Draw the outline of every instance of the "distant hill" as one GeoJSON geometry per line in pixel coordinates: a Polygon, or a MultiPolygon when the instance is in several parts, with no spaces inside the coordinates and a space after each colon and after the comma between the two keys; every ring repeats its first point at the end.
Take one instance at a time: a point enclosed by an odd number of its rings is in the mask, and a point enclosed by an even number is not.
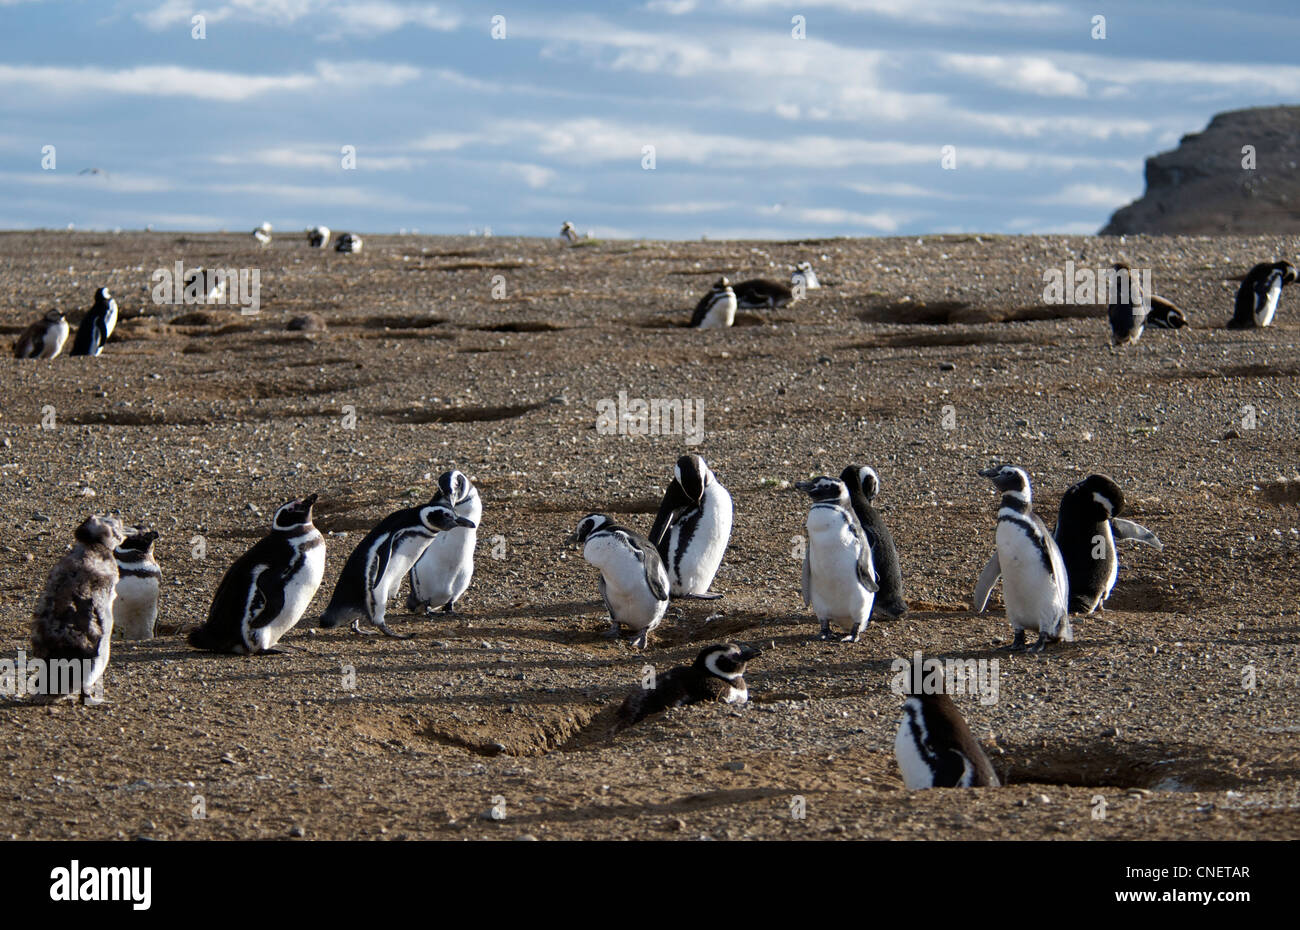
{"type": "Polygon", "coordinates": [[[1184,136],[1177,149],[1148,158],[1145,170],[1146,192],[1142,198],[1116,211],[1100,235],[1147,234],[1300,234],[1300,106],[1279,106],[1232,111],[1216,115],[1203,132],[1184,136]],[[1243,168],[1243,146],[1254,146],[1255,169],[1243,168]]]}

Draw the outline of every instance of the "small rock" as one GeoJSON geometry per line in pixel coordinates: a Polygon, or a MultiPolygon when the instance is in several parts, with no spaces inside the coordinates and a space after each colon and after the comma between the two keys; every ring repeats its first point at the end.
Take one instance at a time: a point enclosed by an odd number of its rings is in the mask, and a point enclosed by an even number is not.
{"type": "Polygon", "coordinates": [[[305,829],[299,825],[294,825],[289,831],[289,836],[296,838],[301,838],[305,836],[305,829]]]}
{"type": "Polygon", "coordinates": [[[939,365],[939,369],[942,371],[953,371],[956,367],[954,363],[948,362],[941,362],[939,365]]]}
{"type": "Polygon", "coordinates": [[[740,761],[730,761],[723,764],[723,768],[729,771],[736,772],[743,771],[746,767],[744,762],[740,761]]]}

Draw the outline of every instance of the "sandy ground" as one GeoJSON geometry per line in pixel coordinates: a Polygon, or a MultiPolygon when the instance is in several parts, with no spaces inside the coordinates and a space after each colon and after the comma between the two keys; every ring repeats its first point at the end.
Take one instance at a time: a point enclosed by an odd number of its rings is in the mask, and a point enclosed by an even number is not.
{"type": "Polygon", "coordinates": [[[1300,835],[1300,697],[1296,671],[1300,400],[1300,295],[1288,291],[1273,329],[1226,332],[1237,276],[1256,261],[1300,252],[1300,239],[972,237],[783,243],[607,242],[575,248],[534,240],[368,236],[362,255],[311,252],[297,235],[260,250],[246,235],[52,233],[0,234],[0,323],[8,339],[52,305],[78,319],[101,283],[116,293],[124,318],[102,358],[0,362],[0,656],[15,657],[46,575],[86,513],[110,511],[160,530],[161,637],[114,646],[105,707],[0,705],[0,836],[47,838],[1294,838],[1300,835]],[[1077,642],[1040,656],[998,653],[1010,637],[999,599],[984,616],[967,609],[977,573],[991,551],[997,495],[975,472],[995,460],[1019,463],[1034,477],[1037,512],[1050,523],[1062,490],[1091,471],[1110,473],[1166,548],[1124,547],[1119,583],[1105,613],[1076,623],[1077,642]],[[561,542],[586,512],[605,510],[645,532],[676,457],[689,449],[705,455],[736,500],[736,530],[715,587],[722,601],[677,603],[643,655],[608,639],[594,570],[561,542]],[[485,502],[476,579],[457,616],[413,617],[395,600],[389,619],[415,636],[406,642],[313,628],[346,556],[371,524],[430,493],[436,474],[455,465],[476,480],[485,502]],[[873,624],[858,644],[821,643],[798,594],[796,547],[808,506],[792,482],[853,463],[873,464],[883,479],[880,506],[898,541],[912,613],[901,622],[873,624]],[[265,530],[278,503],[319,491],[318,525],[329,535],[326,581],[283,657],[216,657],[188,649],[182,631],[203,619],[221,574],[265,530]],[[892,755],[900,701],[889,689],[891,660],[913,654],[1000,660],[998,702],[957,701],[1008,786],[976,791],[905,792],[892,755]],[[1109,349],[1099,307],[1043,306],[1043,272],[1069,261],[1096,268],[1120,258],[1154,271],[1156,289],[1189,312],[1191,329],[1149,332],[1133,351],[1109,349]],[[751,704],[683,707],[613,736],[606,722],[648,663],[661,671],[728,637],[767,649],[750,671],[751,704]],[[728,332],[677,328],[717,275],[784,277],[801,259],[813,260],[827,286],[785,310],[744,313],[728,332]],[[261,312],[153,304],[149,273],[176,263],[259,270],[261,312]],[[597,402],[620,395],[699,401],[704,441],[688,448],[681,436],[604,436],[595,429],[597,402]],[[287,332],[288,319],[313,311],[325,332],[287,332]]]}

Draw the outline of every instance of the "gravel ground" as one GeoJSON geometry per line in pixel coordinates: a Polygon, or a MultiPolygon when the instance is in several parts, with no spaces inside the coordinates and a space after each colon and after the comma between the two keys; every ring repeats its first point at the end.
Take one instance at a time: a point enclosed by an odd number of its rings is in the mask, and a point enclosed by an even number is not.
{"type": "Polygon", "coordinates": [[[605,242],[581,246],[500,238],[368,237],[361,255],[312,252],[297,236],[260,250],[246,235],[0,233],[0,327],[10,338],[52,305],[78,319],[99,284],[112,288],[124,318],[101,358],[0,363],[0,656],[26,647],[30,616],[47,574],[88,512],[111,512],[161,531],[160,638],[114,646],[104,707],[1,705],[0,836],[50,838],[1273,838],[1300,836],[1300,692],[1296,676],[1300,397],[1300,298],[1289,292],[1272,330],[1226,332],[1237,277],[1256,261],[1300,253],[1298,238],[949,237],[784,243],[605,242]],[[998,653],[1011,636],[997,597],[986,615],[968,611],[972,587],[992,547],[997,495],[975,472],[995,460],[1022,464],[1034,479],[1037,512],[1050,524],[1062,490],[1093,470],[1111,474],[1165,550],[1125,546],[1119,583],[1105,613],[1076,622],[1076,642],[1039,656],[998,653]],[[595,571],[561,542],[586,512],[606,510],[645,532],[676,457],[689,449],[703,454],[736,499],[735,531],[711,601],[675,604],[643,655],[607,639],[595,571]],[[389,618],[414,637],[406,642],[313,629],[347,553],[380,517],[429,494],[436,474],[454,465],[474,478],[485,500],[476,578],[457,615],[416,619],[395,602],[389,618]],[[903,621],[873,624],[858,644],[821,643],[800,597],[796,545],[808,507],[794,481],[868,463],[882,475],[881,509],[897,540],[912,611],[903,621]],[[202,620],[221,574],[265,530],[278,503],[314,491],[329,551],[325,583],[283,657],[216,657],[189,650],[182,631],[202,620]],[[900,700],[889,690],[895,657],[999,658],[998,701],[957,700],[1007,786],[973,791],[905,792],[892,755],[900,700]],[[1128,352],[1108,348],[1102,308],[1043,305],[1043,271],[1119,261],[1154,269],[1155,289],[1187,310],[1191,328],[1150,332],[1128,352]],[[607,721],[646,663],[663,670],[728,637],[764,646],[750,673],[751,704],[683,707],[614,735],[607,721]],[[826,286],[790,308],[741,314],[733,330],[703,333],[677,328],[717,275],[782,277],[802,259],[813,260],[826,286]],[[175,264],[258,269],[261,311],[153,304],[149,273],[175,264]],[[704,438],[599,435],[597,402],[619,396],[698,400],[704,438]],[[288,320],[312,312],[324,331],[288,332],[288,320]]]}

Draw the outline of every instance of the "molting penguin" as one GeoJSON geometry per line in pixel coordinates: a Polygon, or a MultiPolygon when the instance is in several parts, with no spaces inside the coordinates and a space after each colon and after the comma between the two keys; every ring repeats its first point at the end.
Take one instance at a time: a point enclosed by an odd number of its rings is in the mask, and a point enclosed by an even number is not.
{"type": "Polygon", "coordinates": [[[272,240],[271,231],[272,233],[272,225],[268,222],[263,222],[259,227],[254,230],[252,234],[255,240],[262,246],[266,246],[270,244],[272,240]]]}
{"type": "Polygon", "coordinates": [[[814,500],[807,519],[808,540],[803,566],[801,593],[805,605],[812,607],[821,624],[821,640],[832,638],[831,625],[848,632],[839,638],[841,642],[855,642],[868,625],[879,583],[872,558],[870,543],[852,508],[848,490],[843,482],[826,476],[799,483],[795,486],[814,500]]]}
{"type": "Polygon", "coordinates": [[[1186,317],[1183,311],[1171,302],[1153,293],[1150,297],[1150,311],[1147,316],[1146,322],[1148,326],[1165,329],[1180,329],[1187,325],[1186,317]]]}
{"type": "Polygon", "coordinates": [[[468,477],[457,469],[441,473],[438,480],[438,493],[433,500],[452,509],[458,517],[466,518],[472,526],[456,526],[437,534],[412,567],[409,574],[410,590],[406,606],[413,611],[423,606],[428,610],[439,607],[449,613],[453,611],[455,603],[469,587],[474,572],[474,554],[478,526],[481,522],[482,506],[479,493],[468,477]]]}
{"type": "Polygon", "coordinates": [[[799,262],[791,277],[792,287],[797,290],[801,287],[805,290],[819,289],[821,286],[810,262],[799,262]]]}
{"type": "Polygon", "coordinates": [[[367,620],[386,635],[396,638],[409,638],[409,634],[398,634],[390,630],[385,621],[388,600],[397,590],[402,580],[438,533],[458,527],[474,528],[476,523],[460,516],[438,496],[426,504],[399,510],[389,515],[367,534],[350,555],[337,582],[330,602],[320,620],[321,628],[331,628],[351,619],[353,632],[361,633],[361,619],[367,620]]]}
{"type": "Polygon", "coordinates": [[[331,232],[329,228],[325,226],[317,226],[307,231],[308,244],[311,248],[322,249],[326,249],[331,237],[331,232]]]}
{"type": "Polygon", "coordinates": [[[649,538],[656,547],[667,570],[672,595],[699,598],[721,597],[707,593],[729,543],[733,518],[732,498],[702,458],[694,454],[680,456],[675,466],[674,477],[664,496],[649,538]]]}
{"type": "Polygon", "coordinates": [[[761,279],[753,279],[736,284],[733,288],[737,303],[737,307],[747,309],[763,309],[784,307],[794,300],[794,294],[791,288],[778,282],[761,279]]]}
{"type": "Polygon", "coordinates": [[[898,556],[892,536],[872,502],[879,491],[879,477],[873,468],[857,465],[848,465],[839,478],[847,487],[853,510],[866,535],[871,548],[872,560],[878,574],[880,589],[874,601],[875,612],[897,619],[902,617],[908,610],[903,594],[903,586],[898,556]]]}
{"type": "Polygon", "coordinates": [[[1038,637],[1030,651],[1041,651],[1049,642],[1074,640],[1067,610],[1068,580],[1060,551],[1045,525],[1031,510],[1031,492],[1029,478],[1021,468],[1003,465],[981,470],[980,475],[991,480],[1002,493],[996,532],[996,551],[981,573],[973,600],[973,609],[978,613],[984,611],[993,587],[1001,575],[1006,613],[1015,634],[1013,642],[1006,648],[1012,651],[1025,650],[1025,629],[1038,630],[1038,637]]]}
{"type": "Polygon", "coordinates": [[[69,335],[70,327],[61,311],[54,309],[47,312],[42,319],[33,323],[23,331],[14,346],[14,357],[18,359],[35,358],[53,358],[59,355],[69,335]]]}
{"type": "Polygon", "coordinates": [[[154,543],[160,535],[155,531],[133,533],[113,550],[119,573],[114,604],[114,635],[127,640],[141,640],[154,638],[161,573],[154,559],[154,543]]]}
{"type": "Polygon", "coordinates": [[[285,503],[275,512],[270,533],[245,553],[227,571],[217,589],[206,623],[190,632],[188,642],[196,648],[244,655],[278,653],[276,642],[299,622],[323,579],[326,551],[323,537],[312,522],[312,510],[317,494],[285,503]]]}
{"type": "Polygon", "coordinates": [[[113,608],[119,571],[112,551],[125,537],[121,522],[111,517],[91,516],[75,530],[76,546],[62,557],[50,573],[45,590],[35,609],[30,652],[35,659],[60,662],[60,666],[48,665],[44,695],[51,698],[58,696],[87,703],[99,703],[102,699],[101,679],[109,660],[114,619],[113,608]],[[67,669],[66,662],[78,663],[71,674],[54,673],[60,667],[67,669]]]}
{"type": "Polygon", "coordinates": [[[358,253],[362,251],[363,245],[363,241],[361,237],[357,235],[349,233],[343,233],[337,238],[335,250],[340,253],[358,253]]]}
{"type": "Polygon", "coordinates": [[[645,648],[649,633],[661,623],[669,602],[669,579],[658,551],[645,537],[615,523],[603,514],[590,514],[580,521],[575,532],[567,538],[566,544],[583,544],[583,557],[600,571],[599,590],[611,617],[611,627],[606,635],[617,636],[624,626],[637,634],[631,642],[635,648],[645,648]]]}
{"type": "Polygon", "coordinates": [[[1069,610],[1074,613],[1091,614],[1107,600],[1117,580],[1118,564],[1115,539],[1128,539],[1162,549],[1161,541],[1145,527],[1118,517],[1124,508],[1124,498],[1118,486],[1108,476],[1093,474],[1072,486],[1063,494],[1053,535],[1061,553],[1068,576],[1069,610]]]}
{"type": "Polygon", "coordinates": [[[695,309],[690,326],[703,329],[729,327],[733,325],[737,304],[737,298],[727,278],[723,277],[718,280],[710,291],[700,300],[695,309]]]}
{"type": "Polygon", "coordinates": [[[710,645],[700,651],[692,665],[674,667],[661,676],[656,676],[653,688],[639,688],[628,696],[619,709],[618,719],[621,726],[633,725],[648,716],[666,709],[699,702],[719,702],[731,704],[742,704],[748,702],[748,688],[743,676],[748,662],[761,655],[761,650],[732,643],[710,645]]]}
{"type": "Polygon", "coordinates": [[[75,356],[98,356],[115,328],[118,316],[118,307],[107,288],[102,287],[96,290],[94,305],[81,322],[78,328],[70,355],[75,356]]]}
{"type": "Polygon", "coordinates": [[[1260,263],[1253,267],[1243,279],[1235,299],[1234,316],[1226,326],[1231,329],[1242,329],[1269,326],[1273,320],[1283,287],[1296,281],[1297,277],[1296,268],[1289,262],[1280,261],[1272,263],[1260,263]]]}
{"type": "Polygon", "coordinates": [[[1000,782],[987,756],[974,738],[955,704],[946,693],[909,696],[904,703],[903,715],[895,740],[896,758],[906,789],[913,790],[941,787],[1000,787],[1000,782]]]}

